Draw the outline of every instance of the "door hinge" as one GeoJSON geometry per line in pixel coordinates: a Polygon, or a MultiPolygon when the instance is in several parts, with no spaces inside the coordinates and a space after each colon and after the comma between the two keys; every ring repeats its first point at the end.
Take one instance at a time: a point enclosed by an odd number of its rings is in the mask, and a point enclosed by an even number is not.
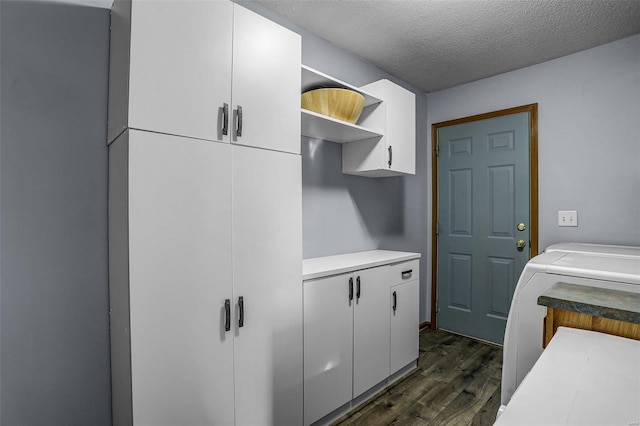
{"type": "Polygon", "coordinates": [[[436,144],[435,151],[437,158],[440,154],[440,151],[439,144],[436,144]]]}
{"type": "Polygon", "coordinates": [[[439,222],[436,222],[436,227],[435,231],[436,235],[439,235],[439,222]]]}

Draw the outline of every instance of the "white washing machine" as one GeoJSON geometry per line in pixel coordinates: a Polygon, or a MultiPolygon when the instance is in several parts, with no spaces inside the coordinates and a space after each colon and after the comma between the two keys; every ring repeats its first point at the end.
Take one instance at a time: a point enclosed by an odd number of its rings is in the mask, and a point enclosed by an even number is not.
{"type": "Polygon", "coordinates": [[[547,308],[537,305],[537,298],[557,282],[562,282],[631,292],[640,294],[640,247],[613,246],[578,243],[563,243],[551,246],[542,254],[530,260],[525,267],[516,286],[506,326],[503,353],[501,404],[506,405],[516,389],[542,353],[543,321],[547,308]]]}

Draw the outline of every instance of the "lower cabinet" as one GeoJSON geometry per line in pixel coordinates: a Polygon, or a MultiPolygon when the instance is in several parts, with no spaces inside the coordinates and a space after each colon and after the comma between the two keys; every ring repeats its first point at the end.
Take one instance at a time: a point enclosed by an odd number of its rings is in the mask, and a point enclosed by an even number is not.
{"type": "Polygon", "coordinates": [[[391,287],[391,298],[392,304],[390,328],[390,374],[396,373],[416,358],[419,353],[419,342],[416,338],[416,332],[419,328],[419,283],[417,279],[409,282],[396,285],[391,287]]]}
{"type": "Polygon", "coordinates": [[[380,313],[388,310],[388,288],[385,284],[389,269],[388,265],[350,273],[304,282],[304,352],[305,402],[305,424],[309,424],[352,400],[388,376],[389,356],[389,317],[380,313]]]}
{"type": "Polygon", "coordinates": [[[359,271],[353,273],[355,281],[353,343],[354,352],[353,381],[353,398],[357,397],[375,385],[387,378],[389,374],[389,332],[390,328],[388,312],[389,308],[388,289],[390,267],[388,265],[359,271]]]}
{"type": "Polygon", "coordinates": [[[418,306],[419,294],[417,259],[395,265],[389,264],[303,281],[304,315],[304,425],[310,425],[361,396],[416,360],[418,356],[418,306]],[[412,270],[411,277],[402,278],[400,271],[412,270]]]}
{"type": "Polygon", "coordinates": [[[353,303],[352,299],[353,289],[349,284],[353,274],[344,274],[306,282],[303,284],[304,303],[304,424],[308,425],[350,401],[352,397],[353,369],[353,303]]]}

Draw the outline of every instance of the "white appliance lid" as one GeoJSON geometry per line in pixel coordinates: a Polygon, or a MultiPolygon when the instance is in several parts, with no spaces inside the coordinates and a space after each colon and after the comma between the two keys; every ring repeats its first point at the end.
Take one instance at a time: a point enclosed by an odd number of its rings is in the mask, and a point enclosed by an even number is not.
{"type": "Polygon", "coordinates": [[[572,242],[566,242],[551,245],[544,250],[545,253],[552,252],[565,252],[588,253],[617,256],[631,256],[640,258],[640,247],[632,246],[607,245],[599,244],[582,243],[572,242]]]}
{"type": "Polygon", "coordinates": [[[587,253],[566,253],[565,255],[549,263],[546,269],[546,273],[597,279],[635,284],[640,284],[640,258],[631,256],[620,257],[603,254],[587,253]]]}

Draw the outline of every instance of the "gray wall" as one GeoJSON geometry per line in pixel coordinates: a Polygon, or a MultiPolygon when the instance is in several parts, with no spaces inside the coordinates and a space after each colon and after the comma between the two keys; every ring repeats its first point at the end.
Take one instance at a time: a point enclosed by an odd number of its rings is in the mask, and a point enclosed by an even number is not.
{"type": "Polygon", "coordinates": [[[427,114],[426,95],[404,81],[384,72],[372,64],[361,59],[300,28],[283,18],[250,1],[236,1],[244,6],[302,35],[302,62],[306,65],[356,86],[361,86],[386,77],[416,94],[416,176],[383,178],[375,179],[341,174],[341,145],[334,143],[302,137],[303,172],[303,257],[308,258],[374,249],[384,249],[417,252],[421,253],[421,296],[420,321],[427,321],[427,286],[429,282],[427,270],[427,249],[428,225],[426,212],[429,193],[427,189],[427,128],[425,118],[427,114]]]}
{"type": "Polygon", "coordinates": [[[639,35],[554,60],[428,95],[427,125],[439,122],[486,112],[537,102],[539,107],[538,135],[539,139],[539,246],[541,250],[551,244],[566,241],[629,245],[640,245],[640,35],[639,35]],[[578,210],[578,228],[557,227],[557,210],[578,210]]]}
{"type": "Polygon", "coordinates": [[[5,425],[106,425],[111,424],[107,262],[107,169],[106,126],[109,10],[47,3],[1,1],[1,48],[0,143],[0,424],[5,425]]]}

